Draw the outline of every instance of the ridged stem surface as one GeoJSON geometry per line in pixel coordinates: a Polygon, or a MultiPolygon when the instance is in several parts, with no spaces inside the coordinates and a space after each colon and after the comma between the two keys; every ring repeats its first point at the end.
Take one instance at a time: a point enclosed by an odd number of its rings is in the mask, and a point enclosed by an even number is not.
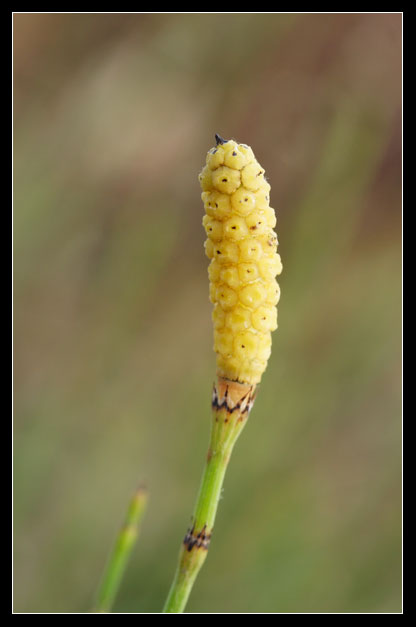
{"type": "Polygon", "coordinates": [[[179,613],[183,612],[196,578],[206,558],[210,541],[227,466],[235,443],[245,424],[254,400],[254,386],[240,384],[219,378],[217,385],[214,389],[212,423],[209,449],[190,528],[188,529],[181,547],[176,573],[163,611],[165,613],[179,613]]]}

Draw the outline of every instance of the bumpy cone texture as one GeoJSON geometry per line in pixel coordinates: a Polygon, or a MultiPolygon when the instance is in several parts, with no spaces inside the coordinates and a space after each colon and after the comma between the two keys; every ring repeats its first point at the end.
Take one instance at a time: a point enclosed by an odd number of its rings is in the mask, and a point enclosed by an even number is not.
{"type": "Polygon", "coordinates": [[[257,161],[250,146],[216,136],[217,145],[208,152],[205,165],[199,176],[206,214],[202,221],[208,237],[205,243],[206,254],[211,261],[208,270],[210,282],[210,299],[213,304],[214,340],[214,349],[217,355],[217,374],[225,379],[250,384],[257,384],[266,368],[271,349],[271,332],[277,328],[277,305],[280,295],[280,289],[275,277],[282,272],[282,264],[277,249],[278,242],[274,228],[276,224],[275,210],[269,206],[270,186],[264,176],[265,171],[257,161]]]}

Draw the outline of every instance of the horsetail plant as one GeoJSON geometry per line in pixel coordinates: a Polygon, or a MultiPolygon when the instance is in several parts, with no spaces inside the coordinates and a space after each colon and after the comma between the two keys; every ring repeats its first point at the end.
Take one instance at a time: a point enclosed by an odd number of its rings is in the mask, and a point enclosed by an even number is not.
{"type": "Polygon", "coordinates": [[[277,328],[277,306],[280,290],[275,278],[282,270],[281,258],[277,252],[276,219],[274,210],[269,205],[270,186],[264,176],[265,171],[258,163],[250,146],[216,136],[216,145],[208,152],[205,166],[199,176],[206,215],[202,218],[207,236],[205,251],[211,261],[208,270],[210,285],[210,299],[213,304],[214,347],[217,357],[217,377],[212,396],[212,423],[210,441],[205,467],[191,523],[182,544],[175,576],[163,612],[168,613],[179,613],[183,612],[196,577],[206,558],[208,550],[225,473],[233,447],[246,422],[255,399],[257,388],[271,352],[271,332],[277,328]]]}

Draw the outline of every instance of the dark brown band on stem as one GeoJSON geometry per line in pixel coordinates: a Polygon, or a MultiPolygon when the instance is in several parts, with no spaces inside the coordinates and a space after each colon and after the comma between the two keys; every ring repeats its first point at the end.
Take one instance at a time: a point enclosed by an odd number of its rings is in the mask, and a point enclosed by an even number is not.
{"type": "Polygon", "coordinates": [[[195,534],[194,527],[188,530],[183,542],[186,548],[189,552],[194,548],[208,550],[211,537],[211,533],[206,533],[206,526],[205,524],[198,534],[195,534]]]}
{"type": "Polygon", "coordinates": [[[243,384],[219,378],[216,386],[214,383],[212,401],[212,408],[217,411],[224,409],[230,414],[237,412],[242,415],[249,413],[253,405],[256,395],[256,385],[243,384]]]}

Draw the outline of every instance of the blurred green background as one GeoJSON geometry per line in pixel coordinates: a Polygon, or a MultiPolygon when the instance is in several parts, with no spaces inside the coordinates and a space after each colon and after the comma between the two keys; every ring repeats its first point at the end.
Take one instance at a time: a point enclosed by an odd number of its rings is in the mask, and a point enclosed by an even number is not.
{"type": "Polygon", "coordinates": [[[401,612],[401,14],[34,14],[14,14],[14,612],[88,612],[111,545],[135,485],[145,481],[150,491],[149,508],[114,610],[118,612],[160,612],[173,576],[179,548],[191,515],[208,444],[211,390],[215,371],[200,191],[197,177],[216,133],[251,145],[270,182],[284,269],[280,282],[279,329],[274,333],[272,355],[253,411],[231,459],[209,556],[189,600],[188,612],[401,612]]]}

